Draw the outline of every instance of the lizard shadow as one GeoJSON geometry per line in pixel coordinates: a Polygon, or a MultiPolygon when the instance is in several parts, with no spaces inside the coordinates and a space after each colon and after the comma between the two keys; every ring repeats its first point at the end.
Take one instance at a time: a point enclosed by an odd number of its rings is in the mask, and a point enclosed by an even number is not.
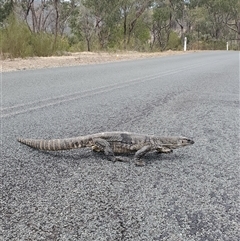
{"type": "Polygon", "coordinates": [[[92,154],[92,151],[88,150],[90,151],[84,150],[86,151],[81,151],[81,153],[77,152],[76,150],[58,151],[51,151],[37,150],[40,152],[44,153],[44,155],[63,160],[71,158],[73,160],[77,160],[86,158],[90,158],[92,154]]]}
{"type": "MultiPolygon", "coordinates": [[[[60,160],[65,160],[70,159],[78,161],[82,159],[92,159],[94,158],[107,159],[105,154],[102,152],[97,152],[93,151],[90,149],[80,150],[55,151],[49,151],[37,150],[45,154],[54,158],[58,158],[60,160]]],[[[147,153],[144,157],[141,158],[149,164],[156,162],[157,161],[166,161],[183,160],[187,158],[189,158],[187,154],[171,153],[166,154],[164,153],[159,153],[155,151],[147,153]]],[[[118,156],[123,157],[123,161],[120,162],[132,162],[134,158],[134,153],[132,154],[122,154],[118,156]]]]}

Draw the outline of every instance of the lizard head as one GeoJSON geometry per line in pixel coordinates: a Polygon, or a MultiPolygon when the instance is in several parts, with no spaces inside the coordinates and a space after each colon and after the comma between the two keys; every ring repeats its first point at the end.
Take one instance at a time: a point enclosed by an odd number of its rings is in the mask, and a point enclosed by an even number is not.
{"type": "Polygon", "coordinates": [[[179,137],[177,141],[177,144],[180,148],[182,146],[186,146],[194,144],[194,141],[193,140],[186,137],[179,137]]]}
{"type": "Polygon", "coordinates": [[[167,138],[163,145],[164,146],[171,149],[176,149],[181,147],[188,146],[194,144],[194,141],[192,139],[185,137],[170,137],[172,138],[167,138]]]}

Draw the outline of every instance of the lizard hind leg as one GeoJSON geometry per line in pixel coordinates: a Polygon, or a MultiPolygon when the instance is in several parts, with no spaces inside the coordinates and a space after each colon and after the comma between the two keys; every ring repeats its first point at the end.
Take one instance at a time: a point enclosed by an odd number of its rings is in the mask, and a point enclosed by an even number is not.
{"type": "Polygon", "coordinates": [[[106,141],[106,140],[99,138],[97,138],[93,140],[93,144],[92,149],[94,151],[100,152],[104,152],[104,153],[107,157],[109,160],[114,162],[117,161],[117,158],[116,158],[112,149],[110,146],[109,142],[106,141]]]}
{"type": "Polygon", "coordinates": [[[111,161],[127,162],[131,161],[127,157],[115,156],[111,148],[110,147],[109,143],[106,140],[99,138],[94,141],[94,145],[91,147],[93,152],[104,152],[105,154],[111,161]]]}

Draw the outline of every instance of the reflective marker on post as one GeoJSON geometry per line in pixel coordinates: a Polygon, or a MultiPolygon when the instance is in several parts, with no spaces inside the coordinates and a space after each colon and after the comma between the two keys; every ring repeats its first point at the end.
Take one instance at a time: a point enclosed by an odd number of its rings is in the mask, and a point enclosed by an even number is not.
{"type": "Polygon", "coordinates": [[[187,49],[187,37],[185,37],[184,40],[184,51],[188,50],[187,49]]]}

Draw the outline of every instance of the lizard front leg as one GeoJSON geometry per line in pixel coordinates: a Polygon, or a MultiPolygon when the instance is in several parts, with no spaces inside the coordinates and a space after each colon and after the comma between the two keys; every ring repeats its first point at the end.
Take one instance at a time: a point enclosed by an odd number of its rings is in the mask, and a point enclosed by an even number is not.
{"type": "Polygon", "coordinates": [[[147,153],[150,151],[151,151],[151,146],[149,145],[150,146],[145,146],[141,148],[141,149],[136,152],[134,158],[136,167],[137,166],[144,166],[145,164],[145,162],[140,159],[142,157],[147,153]]]}

